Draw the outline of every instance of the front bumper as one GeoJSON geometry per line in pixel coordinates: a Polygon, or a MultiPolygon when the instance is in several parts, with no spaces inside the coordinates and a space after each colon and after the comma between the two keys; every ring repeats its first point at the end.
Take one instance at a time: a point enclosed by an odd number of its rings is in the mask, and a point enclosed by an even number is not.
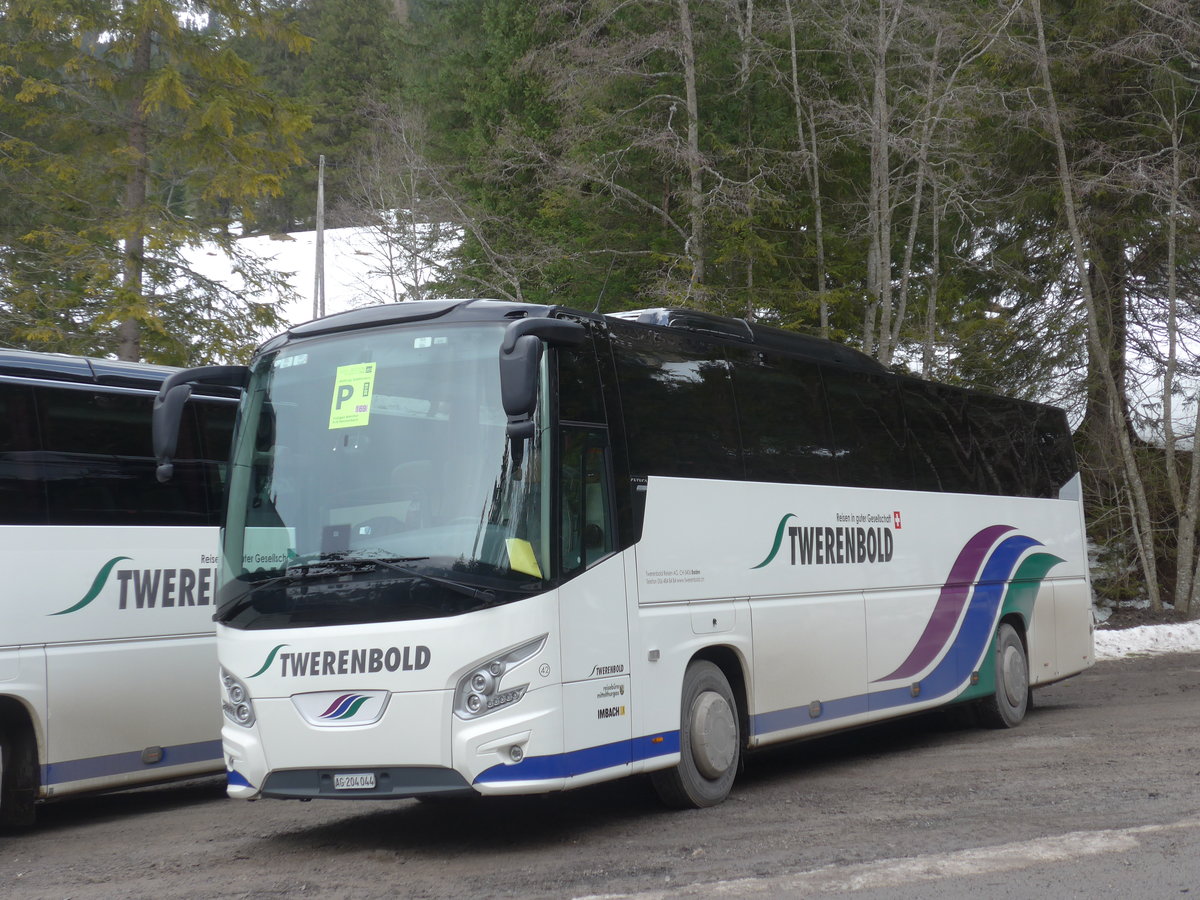
{"type": "Polygon", "coordinates": [[[392,693],[381,720],[366,726],[317,726],[304,721],[289,698],[255,699],[256,724],[249,729],[226,722],[222,731],[223,747],[228,774],[227,793],[235,799],[290,798],[387,799],[474,791],[484,794],[561,790],[566,779],[556,776],[514,780],[495,777],[497,770],[541,758],[561,756],[563,737],[560,685],[553,685],[530,691],[512,707],[466,722],[453,714],[453,691],[392,693]],[[375,788],[340,790],[333,788],[334,774],[375,774],[375,788]],[[262,735],[269,734],[269,744],[263,744],[262,735]]]}

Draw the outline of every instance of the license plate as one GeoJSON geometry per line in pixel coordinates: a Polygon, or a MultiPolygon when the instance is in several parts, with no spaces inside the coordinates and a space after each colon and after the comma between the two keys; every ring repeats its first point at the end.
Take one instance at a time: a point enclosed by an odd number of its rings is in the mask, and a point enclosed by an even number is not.
{"type": "Polygon", "coordinates": [[[335,790],[353,790],[374,789],[376,785],[376,777],[374,773],[351,773],[347,774],[333,774],[333,786],[335,790]]]}

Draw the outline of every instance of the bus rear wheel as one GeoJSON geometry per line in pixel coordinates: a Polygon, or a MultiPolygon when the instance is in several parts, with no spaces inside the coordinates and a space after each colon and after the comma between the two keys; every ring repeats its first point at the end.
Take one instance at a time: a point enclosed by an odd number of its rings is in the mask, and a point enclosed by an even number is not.
{"type": "Polygon", "coordinates": [[[740,760],[741,738],[736,700],[724,674],[716,664],[702,660],[691,663],[685,673],[681,701],[680,746],[681,760],[675,768],[652,773],[652,782],[663,803],[674,808],[699,808],[717,805],[726,799],[731,789],[740,760]]]}
{"type": "Polygon", "coordinates": [[[991,728],[1010,728],[1018,726],[1025,716],[1029,705],[1030,681],[1027,655],[1020,634],[1009,623],[1003,622],[996,631],[994,667],[995,675],[995,688],[992,695],[980,701],[978,708],[981,724],[991,728]]]}

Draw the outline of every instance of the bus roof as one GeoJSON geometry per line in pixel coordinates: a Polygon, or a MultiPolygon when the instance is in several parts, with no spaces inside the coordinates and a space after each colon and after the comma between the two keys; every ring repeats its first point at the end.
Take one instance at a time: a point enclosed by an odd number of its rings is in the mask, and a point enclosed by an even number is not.
{"type": "Polygon", "coordinates": [[[565,307],[485,299],[447,299],[393,303],[350,310],[298,325],[262,345],[260,352],[275,349],[292,338],[300,338],[385,325],[436,319],[486,321],[552,316],[563,314],[599,321],[609,319],[638,325],[692,331],[712,337],[733,340],[780,352],[861,371],[887,372],[883,365],[864,353],[830,340],[689,309],[668,307],[616,312],[604,315],[565,307]]]}
{"type": "MultiPolygon", "coordinates": [[[[0,349],[0,376],[17,377],[76,384],[86,384],[107,387],[131,388],[157,391],[163,380],[179,369],[169,366],[85,357],[66,354],[9,349],[0,349]]],[[[237,390],[196,385],[196,393],[237,398],[237,390]]]]}

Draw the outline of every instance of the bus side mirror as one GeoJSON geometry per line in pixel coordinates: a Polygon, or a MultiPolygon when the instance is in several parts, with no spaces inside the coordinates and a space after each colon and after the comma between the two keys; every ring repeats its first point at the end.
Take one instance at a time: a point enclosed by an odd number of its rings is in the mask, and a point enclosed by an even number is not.
{"type": "Polygon", "coordinates": [[[533,414],[537,406],[539,364],[543,353],[543,343],[537,336],[527,334],[517,338],[510,352],[501,352],[500,362],[501,390],[504,411],[508,417],[507,430],[509,437],[524,439],[532,436],[534,429],[533,414]]]}
{"type": "Polygon", "coordinates": [[[573,320],[541,318],[527,318],[515,321],[507,327],[500,351],[499,364],[503,407],[508,418],[506,432],[513,444],[514,461],[519,461],[523,441],[534,434],[535,426],[533,415],[537,408],[539,366],[543,350],[543,341],[553,346],[579,346],[587,339],[587,332],[583,325],[573,320]]]}
{"type": "Polygon", "coordinates": [[[206,366],[175,372],[163,382],[154,402],[152,424],[154,454],[158,462],[156,477],[161,484],[170,481],[173,475],[173,460],[175,456],[184,408],[193,391],[192,385],[202,384],[244,388],[249,380],[249,368],[244,366],[206,366]]]}

